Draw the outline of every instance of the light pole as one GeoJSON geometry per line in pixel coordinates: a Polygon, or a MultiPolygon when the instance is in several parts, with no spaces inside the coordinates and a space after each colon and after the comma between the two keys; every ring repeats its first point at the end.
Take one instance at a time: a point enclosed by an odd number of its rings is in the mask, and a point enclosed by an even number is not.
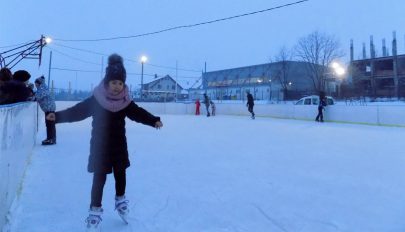
{"type": "Polygon", "coordinates": [[[272,98],[272,81],[273,80],[269,79],[269,99],[271,102],[272,98]]]}
{"type": "Polygon", "coordinates": [[[147,57],[143,55],[141,58],[141,68],[142,66],[141,73],[141,82],[140,95],[140,99],[143,100],[143,78],[144,68],[144,64],[147,60],[147,57]]]}
{"type": "MultiPolygon", "coordinates": [[[[50,51],[49,69],[48,72],[48,82],[47,84],[49,89],[50,85],[50,81],[52,62],[52,51],[50,51]]],[[[51,43],[52,42],[52,38],[48,37],[44,37],[43,40],[44,43],[47,44],[51,43]]]]}

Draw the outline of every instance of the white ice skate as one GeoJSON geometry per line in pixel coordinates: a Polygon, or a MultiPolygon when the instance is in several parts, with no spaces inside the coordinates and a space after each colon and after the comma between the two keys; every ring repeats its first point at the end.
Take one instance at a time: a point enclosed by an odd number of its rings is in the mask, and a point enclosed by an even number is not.
{"type": "Polygon", "coordinates": [[[101,216],[103,212],[103,209],[100,207],[91,207],[89,211],[89,215],[86,220],[87,226],[86,225],[87,232],[100,232],[100,224],[102,220],[101,216]]]}
{"type": "Polygon", "coordinates": [[[130,201],[126,200],[125,195],[123,196],[117,197],[116,195],[115,200],[115,209],[117,210],[118,214],[125,223],[128,224],[128,220],[127,220],[129,212],[128,203],[130,201]]]}

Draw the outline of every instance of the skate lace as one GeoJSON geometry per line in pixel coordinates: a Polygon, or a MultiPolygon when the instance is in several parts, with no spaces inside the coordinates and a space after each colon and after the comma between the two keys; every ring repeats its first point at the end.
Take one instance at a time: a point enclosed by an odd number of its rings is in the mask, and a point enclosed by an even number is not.
{"type": "Polygon", "coordinates": [[[101,216],[95,215],[91,215],[87,217],[85,221],[85,223],[89,224],[93,224],[98,225],[102,220],[101,216]],[[91,223],[94,221],[96,223],[91,223]]]}
{"type": "Polygon", "coordinates": [[[128,200],[123,200],[125,201],[122,201],[116,204],[115,209],[116,210],[120,211],[128,209],[125,207],[127,207],[129,202],[128,200]]]}

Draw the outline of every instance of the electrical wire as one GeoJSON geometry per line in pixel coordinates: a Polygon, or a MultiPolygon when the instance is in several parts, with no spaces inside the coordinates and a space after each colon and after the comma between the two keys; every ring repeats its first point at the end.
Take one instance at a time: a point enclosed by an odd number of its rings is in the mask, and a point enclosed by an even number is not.
{"type": "Polygon", "coordinates": [[[81,52],[85,52],[98,55],[104,56],[108,56],[108,54],[106,54],[90,50],[79,48],[77,48],[69,46],[64,45],[57,43],[53,43],[51,44],[57,46],[67,48],[74,50],[81,51],[81,52]]]}
{"type": "Polygon", "coordinates": [[[50,48],[50,50],[60,54],[73,60],[79,61],[84,63],[100,66],[102,65],[100,63],[96,63],[94,62],[88,61],[74,57],[59,51],[58,50],[54,48],[48,47],[49,50],[50,48]]]}
{"type": "Polygon", "coordinates": [[[63,68],[53,67],[50,69],[55,70],[64,71],[79,72],[95,73],[100,73],[100,71],[89,70],[73,69],[63,68]]]}
{"type": "MultiPolygon", "coordinates": [[[[92,70],[77,69],[71,68],[67,68],[53,67],[50,69],[55,70],[64,71],[77,72],[94,73],[100,73],[100,71],[92,70]]],[[[165,77],[167,75],[160,75],[144,73],[143,75],[146,76],[161,78],[165,77]]],[[[202,78],[200,77],[195,77],[181,76],[176,77],[179,79],[193,79],[202,78]]],[[[136,73],[128,72],[127,75],[133,75],[140,76],[143,74],[139,73],[136,73]]]]}
{"type": "Polygon", "coordinates": [[[187,69],[172,67],[157,65],[149,63],[145,63],[145,65],[147,65],[155,67],[169,69],[182,71],[193,72],[201,73],[202,71],[187,69]]]}
{"type": "MultiPolygon", "coordinates": [[[[93,54],[104,56],[109,56],[109,54],[106,54],[90,50],[86,49],[78,48],[64,45],[57,43],[53,43],[51,44],[57,46],[61,47],[79,51],[88,53],[93,54]]],[[[168,69],[182,71],[193,72],[200,73],[203,71],[199,71],[190,69],[179,68],[166,66],[153,64],[149,63],[144,63],[144,65],[155,67],[168,69]]],[[[132,59],[124,58],[125,61],[129,61],[134,63],[138,63],[140,62],[132,59]]]]}
{"type": "Polygon", "coordinates": [[[288,7],[294,5],[301,4],[310,0],[300,0],[302,1],[298,1],[266,9],[247,13],[242,14],[228,17],[212,20],[198,23],[178,26],[173,27],[156,31],[141,34],[126,36],[121,36],[105,38],[91,39],[63,39],[55,38],[54,41],[79,42],[91,42],[106,41],[123,39],[127,39],[141,37],[148,36],[179,29],[195,27],[219,22],[229,20],[234,20],[232,19],[248,16],[278,9],[288,7]]]}

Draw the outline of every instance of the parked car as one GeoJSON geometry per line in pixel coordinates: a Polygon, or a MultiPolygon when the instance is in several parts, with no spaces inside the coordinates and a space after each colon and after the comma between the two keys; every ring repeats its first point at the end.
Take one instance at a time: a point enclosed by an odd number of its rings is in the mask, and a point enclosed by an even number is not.
{"type": "MultiPolygon", "coordinates": [[[[319,103],[319,96],[315,95],[310,95],[312,96],[307,96],[302,98],[295,103],[295,105],[318,105],[319,103]]],[[[334,105],[335,103],[334,99],[330,96],[326,96],[327,101],[327,105],[334,105]]]]}

